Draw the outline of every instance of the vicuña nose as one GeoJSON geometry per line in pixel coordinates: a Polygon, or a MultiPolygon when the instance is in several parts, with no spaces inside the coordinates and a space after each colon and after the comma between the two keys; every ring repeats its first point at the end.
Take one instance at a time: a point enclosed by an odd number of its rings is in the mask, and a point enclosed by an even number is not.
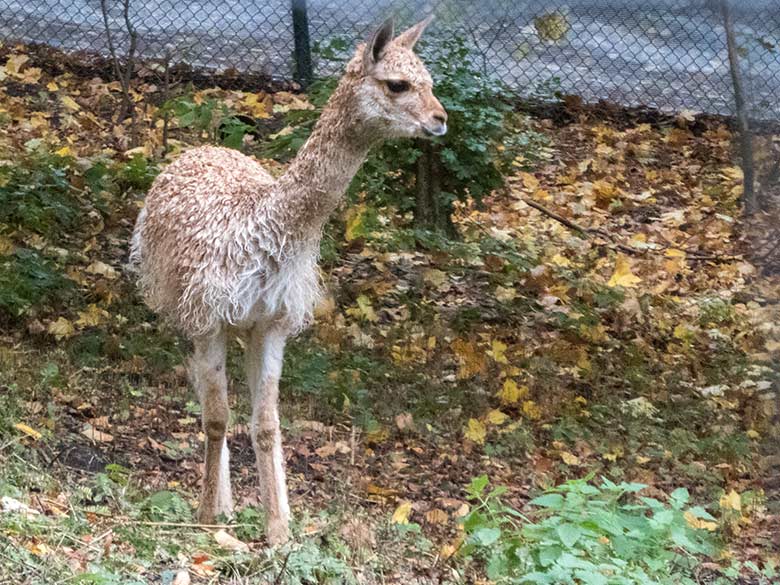
{"type": "Polygon", "coordinates": [[[447,115],[446,112],[442,111],[442,112],[434,114],[433,117],[434,120],[442,125],[446,123],[447,119],[447,115]]]}

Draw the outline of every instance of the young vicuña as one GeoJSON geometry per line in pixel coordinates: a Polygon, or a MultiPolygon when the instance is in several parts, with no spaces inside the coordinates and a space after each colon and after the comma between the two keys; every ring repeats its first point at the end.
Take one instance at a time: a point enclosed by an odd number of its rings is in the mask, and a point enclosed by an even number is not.
{"type": "Polygon", "coordinates": [[[257,161],[234,150],[205,146],[187,151],[158,176],[148,194],[133,234],[131,261],[138,271],[141,290],[149,306],[167,318],[193,342],[194,353],[189,362],[190,378],[200,398],[205,442],[205,468],[199,511],[199,522],[212,523],[217,515],[233,513],[226,436],[229,413],[225,364],[227,343],[231,335],[239,334],[246,340],[246,373],[252,401],[251,436],[256,458],[262,502],[266,510],[268,542],[281,543],[289,537],[289,511],[278,409],[278,387],[286,338],[308,325],[321,291],[317,264],[322,227],[341,199],[372,145],[386,138],[444,135],[447,115],[433,94],[431,76],[412,50],[430,17],[394,38],[392,21],[386,21],[354,55],[311,135],[285,173],[276,181],[257,161]]]}

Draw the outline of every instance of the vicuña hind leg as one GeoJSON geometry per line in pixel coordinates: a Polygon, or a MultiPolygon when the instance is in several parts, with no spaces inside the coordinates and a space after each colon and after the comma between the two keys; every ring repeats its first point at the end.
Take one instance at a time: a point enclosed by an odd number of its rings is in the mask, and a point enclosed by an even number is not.
{"type": "Polygon", "coordinates": [[[226,439],[229,411],[227,395],[227,380],[225,370],[226,348],[226,335],[222,331],[215,335],[194,340],[195,351],[190,363],[190,368],[192,380],[201,402],[203,429],[206,437],[205,446],[205,467],[198,516],[201,523],[212,523],[219,514],[232,515],[233,509],[229,470],[229,455],[226,439]]]}
{"type": "Polygon", "coordinates": [[[267,538],[272,545],[283,543],[289,538],[289,511],[284,460],[278,410],[279,379],[281,374],[286,333],[276,327],[265,330],[257,324],[252,330],[246,351],[247,377],[251,392],[252,404],[251,434],[258,469],[261,498],[267,514],[267,538]]]}

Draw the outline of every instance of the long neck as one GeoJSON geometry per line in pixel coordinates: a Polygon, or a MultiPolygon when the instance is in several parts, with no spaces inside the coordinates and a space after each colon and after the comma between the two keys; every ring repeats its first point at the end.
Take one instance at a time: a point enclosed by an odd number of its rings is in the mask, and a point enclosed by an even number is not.
{"type": "Polygon", "coordinates": [[[317,232],[340,202],[350,182],[364,161],[373,142],[373,134],[356,115],[358,111],[353,81],[344,77],[326,105],[310,137],[301,148],[285,174],[280,177],[277,184],[278,209],[286,229],[291,232],[313,230],[317,232]]]}

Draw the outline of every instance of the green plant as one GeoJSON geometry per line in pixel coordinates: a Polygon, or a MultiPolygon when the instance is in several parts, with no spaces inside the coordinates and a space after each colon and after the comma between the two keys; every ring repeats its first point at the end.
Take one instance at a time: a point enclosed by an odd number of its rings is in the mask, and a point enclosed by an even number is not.
{"type": "Polygon", "coordinates": [[[0,166],[0,227],[4,224],[13,229],[23,228],[45,236],[57,236],[75,227],[80,219],[82,205],[70,180],[72,158],[49,152],[39,145],[30,145],[27,152],[15,160],[15,164],[0,166]]]}
{"type": "Polygon", "coordinates": [[[142,509],[148,519],[152,521],[177,521],[179,522],[191,520],[191,508],[187,503],[179,494],[169,491],[159,491],[149,496],[142,505],[142,509]]]}
{"type": "Polygon", "coordinates": [[[253,128],[231,112],[227,105],[213,98],[197,100],[190,96],[182,96],[166,102],[160,109],[161,114],[174,114],[180,128],[189,128],[195,131],[200,137],[204,137],[211,142],[218,143],[230,148],[239,148],[243,141],[244,136],[253,128]]]}
{"type": "Polygon", "coordinates": [[[463,522],[467,538],[461,554],[485,561],[488,578],[499,583],[518,583],[590,585],[691,585],[695,583],[693,571],[701,555],[713,555],[716,550],[710,532],[693,526],[697,524],[715,529],[715,519],[701,507],[689,505],[689,493],[682,487],[670,495],[668,504],[637,494],[647,486],[635,483],[615,483],[603,478],[599,487],[584,479],[571,481],[551,489],[529,502],[532,509],[528,516],[503,503],[500,497],[507,491],[500,487],[489,490],[487,476],[482,476],[473,480],[468,489],[468,497],[478,503],[463,522]]]}
{"type": "Polygon", "coordinates": [[[34,250],[21,248],[8,256],[0,256],[0,314],[5,314],[11,317],[17,317],[32,307],[55,302],[61,303],[69,298],[74,289],[73,282],[63,276],[57,268],[55,264],[34,250]]]}

